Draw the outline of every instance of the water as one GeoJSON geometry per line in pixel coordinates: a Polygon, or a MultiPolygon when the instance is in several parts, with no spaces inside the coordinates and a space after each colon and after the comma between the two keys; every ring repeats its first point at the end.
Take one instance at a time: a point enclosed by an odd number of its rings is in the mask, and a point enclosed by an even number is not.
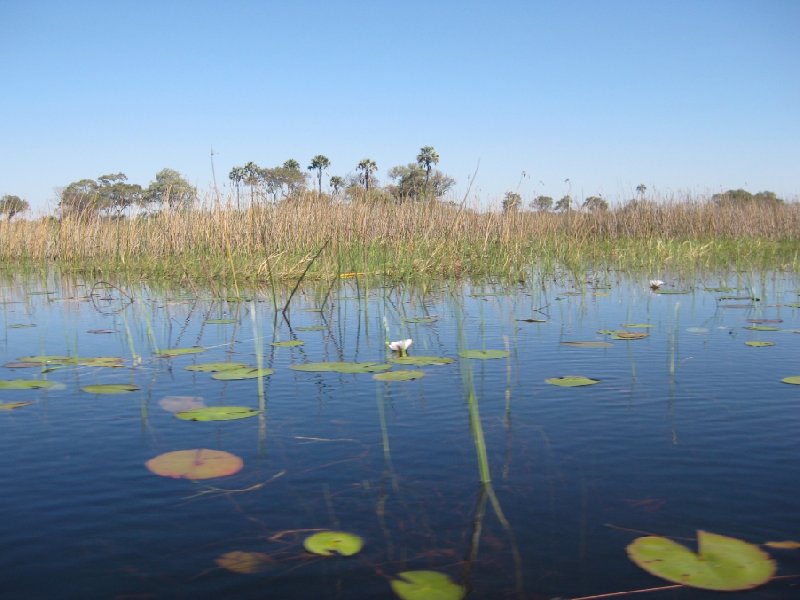
{"type": "MultiPolygon", "coordinates": [[[[125,369],[67,366],[41,375],[42,368],[0,368],[0,379],[45,378],[61,385],[51,390],[0,390],[0,402],[33,402],[0,414],[0,540],[0,588],[3,598],[392,598],[389,581],[402,571],[428,568],[470,588],[470,598],[565,598],[668,585],[630,563],[624,548],[641,534],[666,535],[691,546],[698,528],[756,543],[799,539],[800,387],[780,382],[800,369],[800,317],[797,276],[778,272],[719,276],[670,284],[688,294],[653,294],[643,279],[607,273],[588,282],[555,277],[515,286],[442,284],[424,291],[403,287],[367,288],[364,281],[345,280],[331,291],[307,289],[293,299],[288,322],[274,316],[269,293],[245,302],[214,301],[208,292],[83,286],[53,278],[43,281],[11,280],[0,285],[0,365],[31,355],[114,356],[125,359],[125,369]],[[413,338],[412,355],[450,356],[453,365],[419,367],[427,374],[417,381],[381,383],[368,374],[307,373],[290,370],[289,365],[322,360],[386,361],[385,338],[413,338]],[[244,468],[235,475],[196,482],[153,475],[144,463],[163,452],[198,448],[225,450],[243,458],[244,468]],[[168,396],[202,397],[206,405],[264,406],[259,417],[227,422],[183,422],[159,405],[168,396]],[[274,374],[265,378],[263,400],[256,380],[222,382],[184,367],[208,361],[235,360],[256,366],[258,348],[274,374]],[[303,551],[303,539],[319,528],[351,531],[366,540],[361,554],[320,559],[303,551]],[[481,487],[467,400],[470,385],[477,399],[498,512],[481,487]],[[268,555],[260,572],[240,575],[217,566],[217,558],[234,550],[268,555]],[[652,325],[645,340],[614,341],[596,331],[621,329],[623,323],[652,325]],[[80,389],[95,383],[134,383],[141,389],[125,395],[96,395],[80,389]],[[458,359],[459,349],[507,349],[509,358],[485,361],[458,359]],[[569,374],[599,378],[600,384],[561,389],[543,380],[569,374]],[[205,346],[205,353],[156,359],[158,349],[205,346]],[[781,319],[776,332],[746,330],[750,319],[781,319]],[[611,348],[572,348],[560,341],[613,341],[611,348]],[[275,348],[272,340],[302,339],[303,347],[275,348]],[[774,347],[748,348],[747,340],[774,341],[774,347]],[[434,323],[410,323],[407,318],[434,316],[434,323]],[[214,318],[233,318],[233,324],[207,324],[214,318]],[[724,282],[736,290],[707,292],[724,282]],[[721,299],[756,295],[760,301],[721,299]]],[[[729,597],[796,598],[798,580],[784,579],[729,597]]],[[[799,573],[797,551],[771,550],[781,576],[799,573]]],[[[711,592],[683,589],[650,594],[651,598],[706,598],[711,592]]]]}

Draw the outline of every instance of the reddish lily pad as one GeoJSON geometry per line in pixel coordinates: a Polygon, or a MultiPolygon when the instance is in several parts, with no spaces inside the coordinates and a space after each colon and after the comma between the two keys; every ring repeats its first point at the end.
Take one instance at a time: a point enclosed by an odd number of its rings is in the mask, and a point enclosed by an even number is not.
{"type": "Polygon", "coordinates": [[[153,473],[161,476],[194,480],[201,480],[232,475],[240,471],[243,467],[243,462],[241,458],[228,452],[208,449],[192,449],[164,453],[147,461],[146,466],[153,473]]]}
{"type": "Polygon", "coordinates": [[[255,552],[232,551],[223,554],[216,559],[216,564],[222,568],[235,573],[242,574],[252,574],[263,570],[266,566],[274,561],[268,554],[255,552]]]}

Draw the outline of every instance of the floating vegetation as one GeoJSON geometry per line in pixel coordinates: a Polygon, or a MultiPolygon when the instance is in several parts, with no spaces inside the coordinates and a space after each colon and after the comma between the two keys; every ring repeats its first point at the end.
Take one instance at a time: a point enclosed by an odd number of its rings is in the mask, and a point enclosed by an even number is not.
{"type": "Polygon", "coordinates": [[[562,387],[575,387],[592,385],[599,383],[599,380],[593,379],[583,376],[568,375],[559,377],[549,378],[545,380],[549,384],[562,387]]]}
{"type": "Polygon", "coordinates": [[[387,370],[391,368],[390,364],[371,362],[332,362],[312,362],[289,366],[292,370],[308,372],[326,372],[349,373],[373,373],[387,370]]]}
{"type": "Polygon", "coordinates": [[[219,318],[215,319],[209,319],[205,321],[205,324],[233,324],[237,323],[237,319],[227,318],[219,318]]]}
{"type": "Polygon", "coordinates": [[[220,555],[215,561],[218,566],[232,572],[240,574],[252,574],[263,570],[266,566],[274,561],[269,555],[257,552],[232,551],[220,555]]]}
{"type": "Polygon", "coordinates": [[[529,323],[544,323],[548,322],[544,319],[530,318],[527,318],[523,319],[517,319],[517,321],[529,323]]]}
{"type": "Polygon", "coordinates": [[[763,347],[774,346],[775,344],[774,342],[764,341],[747,341],[746,340],[745,345],[753,347],[763,347]]]}
{"type": "Polygon", "coordinates": [[[243,469],[243,462],[241,458],[228,452],[208,449],[192,449],[164,453],[147,461],[145,465],[154,474],[166,477],[199,480],[233,475],[243,469]]]}
{"type": "Polygon", "coordinates": [[[214,421],[237,420],[252,417],[257,415],[259,411],[249,407],[239,406],[212,406],[208,407],[196,408],[189,410],[175,413],[176,417],[183,420],[200,421],[214,421]]]}
{"type": "Polygon", "coordinates": [[[586,348],[606,348],[613,347],[613,344],[609,342],[599,341],[564,341],[559,344],[571,347],[586,348]]]}
{"type": "Polygon", "coordinates": [[[399,370],[395,371],[389,371],[373,375],[373,378],[380,381],[408,381],[422,378],[425,374],[425,371],[415,370],[399,370]]]}
{"type": "Polygon", "coordinates": [[[755,318],[745,320],[750,323],[757,324],[773,324],[782,323],[784,319],[775,319],[755,318]]]}
{"type": "Polygon", "coordinates": [[[204,372],[216,372],[234,369],[247,368],[246,363],[234,362],[207,362],[205,363],[201,363],[185,366],[184,369],[189,371],[204,372]]]}
{"type": "Polygon", "coordinates": [[[631,328],[651,328],[655,327],[655,325],[647,323],[627,323],[622,325],[622,327],[631,328]]]}
{"type": "Polygon", "coordinates": [[[627,547],[628,556],[638,566],[652,574],[672,582],[703,589],[719,591],[734,591],[754,588],[769,581],[775,573],[776,567],[774,561],[758,547],[738,539],[699,530],[698,535],[698,549],[697,553],[664,537],[652,536],[638,538],[627,547]]]}
{"type": "Polygon", "coordinates": [[[28,323],[16,323],[8,326],[9,329],[14,329],[33,328],[37,326],[36,324],[28,323]]]}
{"type": "Polygon", "coordinates": [[[363,540],[358,535],[340,531],[323,531],[307,537],[304,541],[304,546],[307,551],[317,555],[330,556],[336,554],[346,556],[350,556],[359,553],[363,546],[363,540]]]}
{"type": "Polygon", "coordinates": [[[20,390],[43,389],[48,389],[56,387],[58,384],[54,382],[46,380],[36,380],[17,379],[13,380],[0,380],[0,389],[7,390],[20,390]]]}
{"type": "Polygon", "coordinates": [[[94,394],[103,394],[110,395],[131,393],[140,389],[137,385],[131,384],[110,383],[108,384],[100,384],[88,385],[81,388],[82,391],[94,394]]]}
{"type": "Polygon", "coordinates": [[[439,318],[435,316],[423,316],[421,317],[411,317],[403,320],[407,323],[424,324],[430,324],[436,322],[439,318]]]}
{"type": "Polygon", "coordinates": [[[41,363],[35,362],[15,361],[4,363],[3,367],[8,368],[26,368],[41,367],[42,365],[41,363]]]}
{"type": "Polygon", "coordinates": [[[206,406],[203,398],[198,396],[165,396],[158,401],[159,406],[166,411],[174,414],[180,412],[201,408],[206,406]]]}
{"type": "Polygon", "coordinates": [[[328,328],[322,325],[312,325],[310,326],[299,326],[295,328],[295,331],[301,332],[324,331],[328,328]]]}
{"type": "Polygon", "coordinates": [[[474,359],[483,360],[507,358],[511,355],[508,351],[502,350],[491,349],[489,350],[464,350],[459,353],[459,357],[467,359],[474,359]]]}
{"type": "Polygon", "coordinates": [[[660,295],[676,295],[689,294],[690,290],[679,289],[669,290],[662,289],[658,289],[653,292],[660,295]]]}
{"type": "Polygon", "coordinates": [[[693,334],[705,334],[709,332],[709,328],[699,327],[690,327],[686,329],[687,332],[693,334]]]}
{"type": "Polygon", "coordinates": [[[800,385],[800,375],[796,376],[790,376],[782,379],[781,381],[788,384],[796,385],[800,385]]]}
{"type": "Polygon", "coordinates": [[[745,326],[744,329],[756,331],[777,331],[781,330],[777,327],[766,325],[753,325],[749,326],[745,326]]]}
{"type": "Polygon", "coordinates": [[[26,406],[33,404],[33,401],[20,401],[18,402],[14,402],[0,403],[0,411],[8,411],[17,409],[26,406]]]}
{"type": "Polygon", "coordinates": [[[461,600],[465,594],[464,588],[451,581],[447,575],[436,571],[421,570],[417,571],[407,571],[398,573],[397,579],[392,579],[390,583],[393,591],[403,600],[461,600]]]}
{"type": "Polygon", "coordinates": [[[617,340],[636,340],[645,338],[649,336],[649,334],[644,332],[617,331],[616,331],[611,333],[611,338],[617,340]]]}
{"type": "Polygon", "coordinates": [[[271,375],[275,372],[269,368],[261,368],[245,366],[234,368],[221,370],[212,375],[213,379],[226,381],[252,379],[271,375]]]}
{"type": "Polygon", "coordinates": [[[295,347],[304,345],[304,342],[301,340],[290,340],[286,341],[282,341],[270,343],[274,347],[295,347]]]}
{"type": "Polygon", "coordinates": [[[90,329],[92,330],[87,330],[87,333],[92,334],[111,334],[118,333],[118,331],[117,330],[107,329],[90,329]]]}
{"type": "Polygon", "coordinates": [[[449,357],[431,356],[398,356],[389,358],[389,362],[402,365],[421,366],[432,366],[452,364],[455,360],[449,357]]]}
{"type": "Polygon", "coordinates": [[[176,348],[163,350],[156,353],[156,356],[162,358],[169,358],[186,355],[201,353],[206,351],[206,348],[202,347],[189,347],[185,348],[176,348]]]}

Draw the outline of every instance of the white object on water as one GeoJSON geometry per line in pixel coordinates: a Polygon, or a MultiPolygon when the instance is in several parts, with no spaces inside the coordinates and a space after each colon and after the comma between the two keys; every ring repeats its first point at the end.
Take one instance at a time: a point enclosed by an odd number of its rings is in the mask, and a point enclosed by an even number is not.
{"type": "Polygon", "coordinates": [[[402,340],[390,342],[388,344],[390,349],[403,355],[407,349],[412,345],[413,341],[409,337],[409,339],[402,340]]]}
{"type": "Polygon", "coordinates": [[[649,281],[650,288],[655,290],[660,288],[664,283],[663,281],[656,279],[654,279],[649,281]]]}

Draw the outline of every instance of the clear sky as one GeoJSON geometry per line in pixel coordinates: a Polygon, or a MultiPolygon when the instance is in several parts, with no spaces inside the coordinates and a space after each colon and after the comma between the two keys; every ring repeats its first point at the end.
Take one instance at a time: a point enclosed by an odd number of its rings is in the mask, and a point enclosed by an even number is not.
{"type": "Polygon", "coordinates": [[[37,212],[56,207],[56,189],[78,179],[123,171],[132,183],[148,184],[160,168],[173,167],[204,191],[211,188],[211,146],[219,186],[227,186],[230,168],[250,161],[273,167],[292,157],[306,167],[314,154],[325,154],[332,162],[328,175],[349,175],[362,157],[376,160],[383,184],[389,167],[414,161],[421,145],[433,145],[441,156],[440,169],[458,180],[453,196],[460,199],[479,164],[469,198],[496,205],[507,190],[520,192],[526,202],[536,195],[583,197],[600,193],[612,203],[633,197],[640,182],[662,197],[710,194],[727,188],[769,189],[788,199],[800,199],[800,0],[553,0],[495,1],[445,0],[286,1],[124,0],[0,0],[0,194],[16,194],[28,200],[37,212]]]}

